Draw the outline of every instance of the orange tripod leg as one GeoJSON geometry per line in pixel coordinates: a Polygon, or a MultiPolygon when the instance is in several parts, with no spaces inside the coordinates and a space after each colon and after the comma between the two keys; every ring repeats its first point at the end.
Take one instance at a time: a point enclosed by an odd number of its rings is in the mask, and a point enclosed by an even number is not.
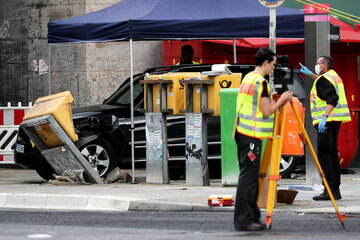
{"type": "Polygon", "coordinates": [[[258,200],[259,198],[261,193],[263,192],[265,179],[267,175],[268,168],[269,168],[271,152],[272,148],[272,144],[273,140],[271,139],[267,139],[267,140],[263,156],[262,158],[260,167],[259,172],[259,189],[258,200]]]}
{"type": "Polygon", "coordinates": [[[277,180],[280,179],[279,171],[282,148],[282,144],[284,129],[285,124],[281,124],[280,128],[280,118],[282,123],[285,123],[286,111],[286,107],[281,107],[276,113],[275,118],[274,129],[274,133],[272,147],[270,162],[269,185],[266,214],[266,226],[269,230],[271,228],[272,216],[273,211],[275,202],[275,196],[276,192],[277,180]]]}
{"type": "Polygon", "coordinates": [[[290,100],[290,102],[291,106],[294,112],[301,129],[302,132],[306,142],[307,143],[313,158],[316,166],[324,184],[327,191],[330,197],[332,203],[334,207],[340,222],[343,228],[345,228],[344,222],[345,216],[344,214],[341,214],[339,210],[336,202],[331,191],[329,186],[322,169],[314,150],[314,149],[311,142],[305,129],[302,121],[298,113],[296,108],[290,100]]]}

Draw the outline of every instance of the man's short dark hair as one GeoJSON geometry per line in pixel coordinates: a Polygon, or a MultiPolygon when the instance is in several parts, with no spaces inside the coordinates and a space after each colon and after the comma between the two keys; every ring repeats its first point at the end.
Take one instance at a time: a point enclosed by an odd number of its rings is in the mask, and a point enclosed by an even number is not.
{"type": "Polygon", "coordinates": [[[181,56],[184,56],[190,54],[194,54],[194,50],[192,46],[190,45],[184,45],[183,47],[182,45],[181,52],[181,56]]]}
{"type": "Polygon", "coordinates": [[[270,49],[266,47],[262,47],[256,52],[255,56],[256,66],[261,66],[265,61],[272,62],[274,60],[274,56],[276,56],[276,54],[270,49]]]}
{"type": "Polygon", "coordinates": [[[327,67],[328,71],[329,70],[333,69],[334,65],[334,61],[332,57],[328,56],[322,56],[319,58],[322,58],[324,62],[327,67]]]}

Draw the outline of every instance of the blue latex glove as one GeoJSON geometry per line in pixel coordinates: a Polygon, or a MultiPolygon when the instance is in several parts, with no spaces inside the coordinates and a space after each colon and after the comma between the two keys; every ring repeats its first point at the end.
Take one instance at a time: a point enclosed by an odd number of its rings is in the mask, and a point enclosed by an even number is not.
{"type": "Polygon", "coordinates": [[[320,133],[324,133],[325,131],[326,120],[328,120],[326,118],[322,118],[322,119],[318,126],[318,132],[320,133]]]}
{"type": "Polygon", "coordinates": [[[301,67],[300,72],[305,74],[306,75],[310,76],[312,73],[306,66],[304,66],[300,63],[299,63],[301,67]]]}

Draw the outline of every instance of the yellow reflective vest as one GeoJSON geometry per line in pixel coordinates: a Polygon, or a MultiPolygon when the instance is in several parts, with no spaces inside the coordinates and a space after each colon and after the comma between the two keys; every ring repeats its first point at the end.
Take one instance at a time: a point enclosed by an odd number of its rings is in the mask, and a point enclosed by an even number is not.
{"type": "Polygon", "coordinates": [[[347,122],[351,121],[351,118],[348,106],[342,79],[339,76],[334,70],[330,70],[320,76],[315,80],[311,90],[310,99],[311,114],[313,121],[313,125],[320,123],[322,119],[326,109],[327,105],[326,101],[319,98],[317,93],[316,86],[317,81],[322,77],[324,77],[335,87],[337,94],[339,98],[338,103],[331,113],[327,119],[327,122],[336,121],[347,122]]]}
{"type": "MultiPolygon", "coordinates": [[[[200,63],[193,61],[192,60],[192,64],[200,64],[200,63]]],[[[180,65],[180,62],[179,62],[175,65],[180,65]]]]}
{"type": "MultiPolygon", "coordinates": [[[[260,109],[260,100],[263,89],[263,82],[267,81],[264,77],[259,74],[251,72],[245,76],[240,85],[239,92],[237,98],[236,110],[238,117],[237,127],[237,131],[241,134],[256,138],[267,138],[272,137],[273,133],[274,114],[266,118],[263,115],[260,109]]],[[[270,88],[268,84],[269,97],[271,100],[270,88]]]]}

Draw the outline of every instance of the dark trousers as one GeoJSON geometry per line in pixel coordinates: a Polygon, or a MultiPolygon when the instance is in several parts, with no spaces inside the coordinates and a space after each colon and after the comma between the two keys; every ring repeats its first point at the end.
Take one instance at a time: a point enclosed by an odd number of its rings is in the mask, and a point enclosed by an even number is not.
{"type": "Polygon", "coordinates": [[[341,183],[340,179],[341,175],[340,168],[340,163],[338,157],[338,136],[341,122],[330,122],[325,124],[326,129],[324,134],[318,133],[317,143],[318,157],[319,162],[322,168],[329,185],[331,189],[338,189],[341,183]]]}
{"type": "Polygon", "coordinates": [[[235,204],[234,219],[234,225],[236,229],[244,227],[247,227],[251,224],[259,221],[261,216],[260,211],[257,205],[257,200],[259,184],[258,177],[259,179],[259,170],[261,158],[261,147],[262,141],[259,139],[250,137],[237,133],[236,134],[236,141],[238,149],[238,161],[240,169],[240,173],[238,181],[235,204]]]}

